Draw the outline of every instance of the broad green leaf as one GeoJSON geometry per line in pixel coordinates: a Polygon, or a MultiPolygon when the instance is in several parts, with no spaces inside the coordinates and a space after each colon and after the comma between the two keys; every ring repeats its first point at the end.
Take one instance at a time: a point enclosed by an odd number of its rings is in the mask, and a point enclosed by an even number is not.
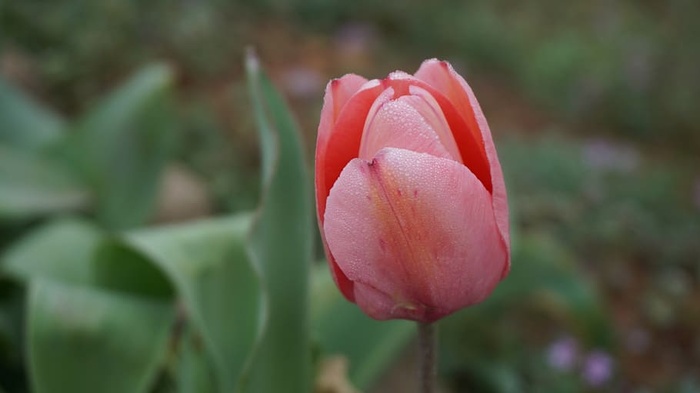
{"type": "Polygon", "coordinates": [[[142,70],[102,100],[78,122],[77,130],[67,138],[65,147],[69,158],[94,189],[96,197],[98,219],[110,228],[121,229],[133,227],[143,223],[151,213],[162,168],[170,154],[175,138],[175,123],[168,104],[172,73],[165,65],[153,65],[142,70]]]}
{"type": "Polygon", "coordinates": [[[113,239],[109,239],[99,246],[95,256],[94,267],[94,280],[96,285],[111,290],[125,292],[148,297],[163,298],[169,298],[173,296],[175,291],[173,283],[157,262],[144,255],[137,250],[127,247],[113,239]]]}
{"type": "Polygon", "coordinates": [[[28,306],[28,348],[31,379],[34,393],[98,393],[146,392],[153,383],[164,356],[174,315],[171,302],[147,300],[122,293],[111,292],[87,287],[73,286],[45,280],[34,280],[30,283],[28,306]]]}
{"type": "Polygon", "coordinates": [[[39,156],[33,152],[27,152],[0,145],[0,219],[28,219],[51,213],[73,210],[86,207],[89,201],[88,190],[59,164],[39,156]]]}
{"type": "Polygon", "coordinates": [[[98,274],[100,283],[109,287],[143,294],[143,286],[133,284],[128,275],[115,275],[122,267],[124,256],[138,254],[143,261],[158,267],[173,283],[184,304],[187,319],[192,322],[195,332],[199,335],[212,367],[218,392],[232,392],[238,384],[258,337],[263,319],[263,301],[258,278],[250,263],[245,243],[251,219],[248,214],[233,217],[204,221],[183,225],[140,230],[129,232],[117,243],[105,245],[98,254],[98,274]]]}
{"type": "Polygon", "coordinates": [[[1,380],[3,387],[10,391],[27,390],[22,387],[26,385],[26,381],[15,379],[7,376],[14,374],[17,375],[23,371],[24,347],[25,315],[24,308],[25,310],[26,298],[24,288],[9,280],[4,279],[0,279],[0,367],[3,371],[1,380]]]}
{"type": "Polygon", "coordinates": [[[103,236],[98,229],[89,223],[75,219],[61,219],[49,223],[31,233],[13,245],[2,257],[0,268],[5,274],[25,282],[35,278],[43,278],[63,281],[71,283],[87,284],[93,282],[92,255],[103,236]]]}
{"type": "Polygon", "coordinates": [[[55,142],[62,137],[64,130],[64,122],[56,115],[48,111],[33,101],[29,97],[0,77],[0,143],[26,150],[40,150],[55,142]]]}
{"type": "Polygon", "coordinates": [[[352,383],[359,388],[364,390],[370,387],[395,359],[399,352],[416,333],[416,325],[408,321],[399,320],[389,321],[376,321],[366,316],[356,305],[349,302],[341,295],[330,275],[328,268],[325,263],[314,269],[311,301],[312,311],[312,333],[319,344],[322,356],[341,355],[349,360],[349,376],[352,383]]]}
{"type": "Polygon", "coordinates": [[[298,392],[305,393],[311,391],[311,360],[309,335],[308,287],[310,263],[312,252],[312,218],[310,185],[301,142],[297,128],[282,98],[262,71],[255,57],[249,53],[246,64],[250,93],[261,144],[263,181],[262,200],[250,235],[252,256],[262,275],[262,284],[268,296],[268,324],[254,359],[246,392],[298,392]]]}
{"type": "Polygon", "coordinates": [[[217,391],[213,382],[214,377],[211,365],[211,359],[207,355],[206,350],[201,343],[201,338],[191,328],[187,327],[179,344],[181,346],[179,359],[176,372],[177,393],[212,393],[217,391]]]}

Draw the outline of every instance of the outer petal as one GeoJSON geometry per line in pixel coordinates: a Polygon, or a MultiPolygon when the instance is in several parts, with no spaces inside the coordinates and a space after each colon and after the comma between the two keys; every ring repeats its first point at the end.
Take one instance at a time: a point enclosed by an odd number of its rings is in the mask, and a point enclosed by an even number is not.
{"type": "Polygon", "coordinates": [[[321,112],[320,121],[317,138],[317,147],[321,146],[325,146],[335,123],[340,112],[347,102],[368,80],[355,74],[347,74],[340,78],[332,80],[327,84],[324,99],[324,103],[321,112]]]}
{"type": "MultiPolygon", "coordinates": [[[[327,197],[333,184],[346,164],[358,155],[361,137],[365,119],[374,101],[384,88],[382,84],[376,80],[366,82],[353,94],[348,98],[349,93],[360,80],[351,76],[347,76],[340,79],[338,83],[331,82],[328,86],[322,114],[326,112],[326,120],[322,119],[317,140],[315,163],[315,186],[317,213],[319,228],[322,228],[327,197]],[[351,78],[348,87],[344,90],[344,78],[351,78]],[[333,124],[328,124],[329,119],[334,120],[333,124]],[[339,104],[344,101],[344,105],[339,104]]],[[[321,237],[333,277],[340,290],[347,299],[354,302],[353,284],[338,267],[332,254],[329,252],[323,231],[321,231],[321,237]]]]}
{"type": "MultiPolygon", "coordinates": [[[[379,81],[374,80],[364,83],[355,93],[345,100],[345,104],[341,106],[336,104],[333,81],[328,86],[317,139],[315,162],[315,181],[318,217],[320,222],[322,221],[327,197],[331,187],[346,164],[358,155],[361,138],[365,120],[372,104],[384,88],[379,81]]],[[[342,82],[338,82],[338,96],[339,100],[346,96],[340,93],[342,82]]]]}
{"type": "MultiPolygon", "coordinates": [[[[470,130],[481,134],[490,166],[490,173],[493,184],[493,204],[496,221],[505,245],[509,250],[509,227],[507,198],[505,185],[500,164],[492,137],[490,129],[477,100],[468,84],[453,68],[448,62],[431,59],[424,62],[416,73],[416,77],[426,82],[444,94],[454,105],[463,116],[468,125],[470,130]]],[[[509,263],[503,274],[507,274],[509,263]]]]}
{"type": "MultiPolygon", "coordinates": [[[[325,176],[319,176],[319,170],[323,173],[325,166],[320,164],[325,161],[331,137],[336,123],[341,111],[353,95],[359,91],[368,81],[363,77],[352,74],[348,74],[340,78],[332,80],[327,84],[320,120],[317,137],[316,150],[316,182],[325,180],[325,176]]],[[[323,199],[325,199],[326,193],[323,199]]]]}
{"type": "Polygon", "coordinates": [[[377,319],[402,318],[429,322],[484,299],[501,278],[508,254],[501,240],[494,218],[490,195],[479,180],[463,165],[452,160],[395,148],[384,148],[371,163],[360,159],[353,159],[342,172],[330,193],[323,228],[329,250],[346,276],[355,283],[354,290],[356,302],[369,315],[377,319]]]}
{"type": "MultiPolygon", "coordinates": [[[[324,166],[319,164],[324,162],[328,151],[328,144],[336,122],[341,111],[350,99],[367,81],[365,78],[352,74],[348,74],[340,78],[332,80],[328,83],[321,112],[317,138],[316,155],[315,179],[317,206],[322,205],[325,210],[325,199],[328,191],[322,192],[320,196],[318,191],[326,188],[323,183],[324,175],[324,166]],[[319,180],[321,180],[321,184],[319,187],[319,180]]],[[[329,256],[329,263],[332,274],[336,283],[343,294],[350,300],[354,300],[353,293],[352,284],[339,269],[328,252],[325,253],[329,256]]],[[[321,210],[317,209],[319,224],[321,227],[323,214],[321,210]]],[[[324,247],[328,251],[324,240],[323,240],[324,247]]],[[[321,233],[322,238],[325,236],[321,233]]]]}

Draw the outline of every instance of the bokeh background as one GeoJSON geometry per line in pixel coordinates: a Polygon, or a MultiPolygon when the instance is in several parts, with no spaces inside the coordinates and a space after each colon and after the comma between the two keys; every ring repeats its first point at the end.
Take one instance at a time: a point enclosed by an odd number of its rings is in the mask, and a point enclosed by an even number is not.
{"type": "MultiPolygon", "coordinates": [[[[378,79],[397,69],[413,73],[424,58],[448,59],[473,87],[494,133],[511,201],[514,242],[513,273],[486,303],[443,321],[440,380],[444,392],[567,392],[590,391],[641,392],[700,392],[700,54],[700,3],[693,0],[598,0],[583,2],[544,0],[516,3],[508,1],[332,0],[186,0],[172,1],[100,0],[4,0],[0,2],[0,71],[4,86],[41,103],[50,112],[42,125],[83,117],[99,99],[147,64],[158,61],[174,69],[169,137],[153,139],[164,164],[150,176],[155,200],[132,220],[118,221],[114,228],[178,222],[255,208],[259,195],[259,157],[242,61],[246,48],[252,46],[293,109],[304,135],[310,164],[325,82],[348,72],[378,79]]],[[[76,209],[97,220],[123,213],[81,211],[81,195],[66,194],[64,186],[31,188],[21,198],[41,197],[24,215],[12,210],[13,192],[21,188],[9,163],[14,149],[8,123],[0,123],[0,203],[0,252],[49,218],[76,209]]],[[[14,303],[4,291],[0,383],[22,389],[23,374],[9,321],[14,303]]],[[[373,391],[410,391],[403,384],[414,374],[411,346],[406,347],[379,380],[373,391]]],[[[100,188],[101,192],[132,193],[139,183],[126,181],[100,188]]],[[[10,106],[10,91],[4,89],[0,101],[0,121],[18,109],[10,106]]],[[[122,149],[124,167],[142,145],[122,149]]]]}

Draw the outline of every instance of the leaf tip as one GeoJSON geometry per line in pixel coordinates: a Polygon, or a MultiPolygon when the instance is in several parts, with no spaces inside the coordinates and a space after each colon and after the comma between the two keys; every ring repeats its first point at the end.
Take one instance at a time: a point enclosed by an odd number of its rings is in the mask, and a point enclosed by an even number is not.
{"type": "Polygon", "coordinates": [[[255,50],[252,46],[246,47],[245,65],[247,70],[252,73],[257,73],[260,68],[259,60],[257,54],[255,50]]]}

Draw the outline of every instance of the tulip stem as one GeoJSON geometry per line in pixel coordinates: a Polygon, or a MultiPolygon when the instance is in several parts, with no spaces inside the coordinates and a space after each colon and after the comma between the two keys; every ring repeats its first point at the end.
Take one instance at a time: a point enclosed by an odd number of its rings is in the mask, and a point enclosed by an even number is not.
{"type": "Polygon", "coordinates": [[[433,323],[424,323],[418,322],[419,346],[419,361],[421,384],[421,393],[434,393],[435,391],[437,368],[436,356],[437,354],[437,340],[436,325],[433,323]]]}

